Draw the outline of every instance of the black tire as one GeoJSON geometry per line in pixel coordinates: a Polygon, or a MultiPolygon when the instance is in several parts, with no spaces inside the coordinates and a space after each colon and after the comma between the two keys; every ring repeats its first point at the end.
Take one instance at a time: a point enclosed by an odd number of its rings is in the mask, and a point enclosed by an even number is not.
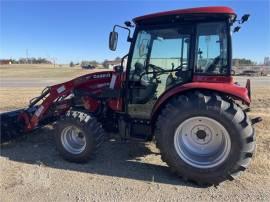
{"type": "Polygon", "coordinates": [[[157,147],[160,148],[162,160],[168,164],[172,171],[180,176],[187,181],[193,181],[200,185],[218,185],[219,183],[228,179],[232,180],[248,167],[255,149],[255,132],[251,124],[251,122],[244,111],[230,99],[221,96],[212,92],[201,92],[192,92],[176,97],[169,101],[160,114],[157,121],[155,133],[157,142],[157,147]],[[231,143],[231,147],[228,155],[221,164],[210,168],[200,168],[192,166],[181,159],[176,150],[174,144],[174,137],[176,128],[184,121],[189,118],[197,116],[204,116],[213,119],[221,124],[228,132],[231,143]]]}
{"type": "Polygon", "coordinates": [[[100,123],[93,117],[87,113],[81,111],[71,110],[66,113],[66,115],[59,120],[56,125],[55,130],[55,136],[56,146],[59,152],[63,158],[71,162],[84,163],[90,160],[94,153],[101,145],[104,141],[105,133],[100,123]],[[83,135],[85,139],[85,148],[79,153],[74,154],[66,149],[61,139],[62,133],[64,129],[71,126],[73,126],[80,130],[83,135]]]}

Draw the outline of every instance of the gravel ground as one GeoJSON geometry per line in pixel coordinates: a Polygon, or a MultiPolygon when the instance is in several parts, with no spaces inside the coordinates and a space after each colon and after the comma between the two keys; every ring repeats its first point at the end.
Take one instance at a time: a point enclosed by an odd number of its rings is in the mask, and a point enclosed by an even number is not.
{"type": "MultiPolygon", "coordinates": [[[[2,146],[1,148],[0,167],[0,195],[1,201],[210,201],[270,201],[270,114],[270,86],[261,85],[254,83],[253,100],[251,116],[262,116],[263,122],[256,125],[257,137],[257,150],[255,156],[249,169],[234,181],[227,181],[216,187],[201,188],[191,183],[185,183],[179,178],[170,173],[166,164],[161,161],[159,153],[153,142],[147,143],[137,141],[125,142],[121,142],[113,137],[101,148],[93,159],[88,164],[77,164],[64,161],[59,155],[55,147],[53,137],[53,133],[50,127],[46,127],[16,141],[2,146]]],[[[2,105],[9,103],[0,103],[2,105]]]]}
{"type": "Polygon", "coordinates": [[[202,188],[198,187],[191,183],[186,183],[169,172],[168,168],[160,159],[158,151],[152,143],[133,142],[123,143],[119,141],[115,141],[107,142],[91,162],[81,165],[67,162],[61,159],[56,150],[54,144],[50,129],[43,129],[26,138],[17,141],[11,144],[3,146],[2,150],[1,165],[1,194],[2,201],[181,201],[186,200],[193,201],[224,200],[251,201],[259,200],[270,201],[270,190],[269,175],[265,173],[253,173],[249,171],[245,172],[240,178],[232,182],[228,181],[223,183],[217,187],[202,188]]]}

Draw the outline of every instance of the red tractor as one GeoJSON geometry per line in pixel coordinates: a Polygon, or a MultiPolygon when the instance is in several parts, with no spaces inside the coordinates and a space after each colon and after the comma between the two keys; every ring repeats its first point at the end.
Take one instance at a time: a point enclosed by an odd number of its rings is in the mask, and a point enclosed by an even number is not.
{"type": "MultiPolygon", "coordinates": [[[[115,28],[122,28],[128,31],[127,41],[131,43],[129,53],[122,58],[122,63],[113,70],[96,72],[79,77],[67,82],[45,88],[40,96],[31,100],[28,108],[1,114],[1,143],[6,142],[20,135],[34,130],[47,124],[55,124],[55,137],[57,149],[66,160],[79,163],[88,161],[95,150],[99,148],[108,133],[114,132],[119,134],[122,139],[139,138],[149,141],[154,138],[161,153],[162,160],[166,162],[173,172],[187,180],[195,181],[200,184],[218,184],[227,179],[231,180],[248,166],[255,149],[255,134],[253,124],[260,121],[260,117],[250,120],[247,114],[251,100],[249,79],[245,88],[233,82],[231,74],[232,51],[231,36],[231,28],[235,22],[241,24],[247,20],[250,15],[244,15],[240,20],[236,20],[236,13],[229,7],[204,7],[156,13],[135,18],[132,22],[125,22],[125,26],[115,25],[113,30],[110,34],[109,44],[110,50],[115,50],[117,46],[118,35],[115,28]],[[133,37],[129,33],[136,24],[133,37]]],[[[240,27],[236,26],[233,31],[238,31],[240,27]]]]}

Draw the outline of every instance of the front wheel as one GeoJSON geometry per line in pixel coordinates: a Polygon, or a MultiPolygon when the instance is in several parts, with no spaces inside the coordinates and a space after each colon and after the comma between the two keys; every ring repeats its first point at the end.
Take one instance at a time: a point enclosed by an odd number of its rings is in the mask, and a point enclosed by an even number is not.
{"type": "Polygon", "coordinates": [[[157,145],[161,151],[162,159],[170,166],[172,170],[185,179],[197,182],[199,184],[218,184],[227,179],[233,180],[239,173],[247,168],[255,149],[255,134],[250,121],[243,110],[233,102],[218,95],[213,93],[192,92],[173,99],[168,103],[159,116],[156,126],[156,133],[157,145]]]}
{"type": "Polygon", "coordinates": [[[56,146],[59,152],[62,156],[65,159],[72,162],[76,162],[81,163],[86,162],[92,157],[94,152],[100,147],[104,140],[104,135],[105,133],[100,123],[93,117],[85,112],[79,111],[69,110],[66,114],[56,125],[55,136],[56,146]]]}

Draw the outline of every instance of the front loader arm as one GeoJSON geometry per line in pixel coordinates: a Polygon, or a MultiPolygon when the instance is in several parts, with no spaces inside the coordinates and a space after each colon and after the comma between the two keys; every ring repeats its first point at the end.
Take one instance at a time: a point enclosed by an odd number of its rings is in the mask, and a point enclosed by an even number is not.
{"type": "MultiPolygon", "coordinates": [[[[58,94],[57,89],[63,85],[68,83],[62,83],[64,84],[48,87],[43,90],[41,95],[31,100],[29,106],[24,109],[20,109],[13,111],[1,113],[0,116],[1,129],[0,136],[0,143],[3,143],[16,138],[16,137],[20,136],[25,133],[34,130],[34,129],[43,126],[46,121],[44,123],[45,117],[46,117],[52,120],[48,112],[53,106],[55,101],[64,96],[70,94],[73,88],[67,88],[58,94]],[[41,102],[40,106],[37,104],[41,102]],[[42,123],[39,122],[44,122],[42,123]]],[[[69,84],[66,86],[71,86],[69,84]]]]}
{"type": "Polygon", "coordinates": [[[29,107],[34,107],[36,103],[43,99],[42,103],[38,106],[32,116],[28,114],[27,115],[27,111],[24,111],[21,116],[24,117],[24,121],[26,122],[26,126],[25,130],[27,131],[31,131],[33,129],[38,126],[39,121],[43,118],[43,115],[47,113],[53,104],[56,100],[67,96],[71,93],[74,88],[73,82],[71,81],[65,83],[52,86],[47,88],[48,89],[33,101],[35,102],[30,103],[29,107]],[[30,116],[27,119],[26,116],[30,116]]]}
{"type": "MultiPolygon", "coordinates": [[[[0,143],[3,143],[23,134],[23,133],[32,131],[35,129],[55,121],[69,109],[73,106],[73,100],[80,99],[85,109],[90,111],[99,104],[99,100],[96,98],[91,99],[89,95],[97,95],[101,93],[106,93],[105,89],[113,87],[120,88],[116,84],[120,77],[116,76],[113,71],[101,71],[81,76],[69,81],[48,87],[43,90],[40,96],[32,99],[28,107],[26,108],[4,113],[0,113],[1,130],[0,137],[0,143]],[[84,92],[88,95],[75,95],[77,90],[84,92]],[[117,79],[113,79],[111,78],[117,77],[117,79]]],[[[108,105],[116,110],[122,109],[119,103],[119,99],[108,99],[108,105]]]]}
{"type": "MultiPolygon", "coordinates": [[[[89,92],[95,93],[96,92],[110,84],[112,73],[111,71],[105,71],[103,72],[99,72],[85,75],[66,82],[45,88],[41,95],[30,102],[29,108],[33,108],[38,102],[42,100],[41,104],[37,106],[35,112],[31,115],[25,110],[21,115],[25,122],[25,131],[30,131],[37,127],[39,123],[47,114],[52,108],[57,101],[61,102],[60,100],[65,98],[71,94],[75,89],[83,89],[89,92]]],[[[61,105],[64,112],[70,108],[70,104],[67,102],[63,102],[61,105]]]]}

